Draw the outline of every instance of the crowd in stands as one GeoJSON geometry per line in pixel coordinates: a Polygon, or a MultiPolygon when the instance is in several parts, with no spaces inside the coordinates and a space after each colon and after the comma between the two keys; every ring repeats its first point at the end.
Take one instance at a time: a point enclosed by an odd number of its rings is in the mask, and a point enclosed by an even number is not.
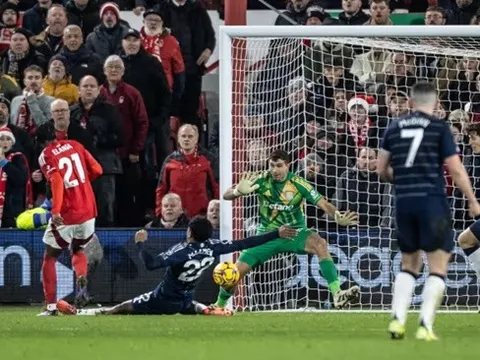
{"type": "Polygon", "coordinates": [[[199,105],[205,67],[216,45],[215,32],[206,9],[199,3],[190,0],[166,1],[142,5],[138,15],[143,17],[143,27],[137,31],[120,18],[120,10],[141,5],[118,2],[98,2],[94,0],[72,0],[64,3],[50,0],[2,2],[0,9],[0,163],[0,215],[2,228],[15,227],[17,218],[23,212],[49,208],[50,189],[39,169],[38,158],[44,145],[43,135],[54,128],[58,139],[76,140],[92,153],[103,167],[103,175],[93,183],[98,209],[97,227],[129,226],[185,227],[187,216],[206,214],[218,224],[218,166],[215,159],[200,146],[203,128],[199,105]]]}
{"type": "MultiPolygon", "coordinates": [[[[93,183],[99,212],[97,227],[123,226],[183,227],[189,217],[204,213],[218,225],[219,213],[219,132],[218,121],[211,131],[207,150],[199,104],[205,67],[216,45],[215,32],[204,4],[221,6],[221,2],[178,0],[98,2],[94,0],[69,0],[65,2],[46,0],[12,0],[1,3],[0,10],[0,211],[2,227],[15,227],[18,215],[26,210],[39,207],[48,208],[49,190],[37,162],[43,145],[42,134],[54,128],[58,139],[71,139],[82,143],[103,166],[103,175],[93,183]],[[120,18],[120,11],[126,8],[143,17],[143,26],[138,32],[120,18]]],[[[467,146],[477,137],[466,135],[466,125],[477,118],[480,65],[478,59],[373,48],[316,40],[282,39],[271,43],[262,67],[255,70],[244,118],[245,150],[249,171],[263,170],[269,150],[287,143],[295,157],[293,169],[307,178],[342,209],[359,211],[361,223],[373,226],[392,226],[391,187],[376,177],[375,164],[380,138],[391,119],[409,112],[409,87],[420,78],[436,81],[440,96],[437,115],[451,122],[467,166],[475,167],[475,145],[467,146]],[[281,78],[275,74],[280,65],[283,69],[281,78]]],[[[479,3],[475,0],[416,1],[370,0],[367,5],[360,0],[324,1],[309,0],[290,0],[275,24],[319,26],[334,24],[352,25],[357,24],[384,25],[392,23],[389,17],[393,8],[425,5],[425,25],[477,24],[479,3]],[[325,6],[343,8],[338,18],[327,14],[325,6]],[[369,7],[368,13],[361,10],[365,4],[369,7]]],[[[324,219],[317,209],[309,208],[310,220],[315,227],[324,219]]],[[[449,191],[454,197],[457,190],[450,186],[449,191]]],[[[458,200],[454,206],[459,209],[464,205],[458,200]]]]}
{"type": "MultiPolygon", "coordinates": [[[[456,47],[456,40],[424,39],[384,39],[377,48],[374,38],[364,43],[349,39],[338,40],[285,38],[271,40],[269,50],[261,65],[250,71],[245,99],[247,105],[243,123],[246,139],[245,146],[250,170],[260,170],[268,156],[268,149],[277,146],[286,147],[291,154],[294,171],[308,179],[314,187],[331,199],[339,209],[357,211],[362,226],[391,228],[395,226],[392,186],[380,179],[376,173],[376,159],[382,136],[391,121],[410,112],[409,92],[411,87],[416,81],[425,80],[436,83],[439,95],[436,116],[449,122],[475,189],[480,197],[479,172],[477,154],[480,150],[478,134],[480,75],[480,58],[474,54],[465,57],[461,47],[456,47]],[[438,54],[422,52],[422,44],[438,48],[438,54]],[[444,51],[449,45],[452,49],[450,56],[444,51]]],[[[362,0],[342,0],[342,11],[337,18],[331,16],[314,0],[292,1],[285,12],[278,16],[276,24],[291,25],[289,18],[305,26],[346,25],[391,25],[391,2],[387,0],[369,0],[369,13],[362,11],[362,0]]],[[[427,7],[424,17],[425,25],[466,24],[477,24],[480,3],[472,0],[457,0],[452,8],[442,8],[435,4],[427,7]]],[[[471,220],[465,217],[465,200],[445,173],[456,221],[454,227],[462,230],[471,220]]],[[[336,229],[315,206],[307,206],[309,226],[336,229]]],[[[253,231],[256,226],[255,201],[245,203],[246,228],[253,231]]]]}

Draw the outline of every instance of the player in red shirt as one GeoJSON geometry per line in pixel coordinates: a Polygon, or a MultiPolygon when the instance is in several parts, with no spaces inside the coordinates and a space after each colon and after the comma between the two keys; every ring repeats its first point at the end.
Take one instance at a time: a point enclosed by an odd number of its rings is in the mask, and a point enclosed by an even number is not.
{"type": "MultiPolygon", "coordinates": [[[[57,140],[53,124],[43,128],[41,133],[37,133],[37,140],[46,145],[39,158],[40,167],[52,190],[52,217],[49,222],[43,238],[46,247],[42,267],[43,288],[48,309],[38,315],[56,315],[56,269],[55,265],[58,257],[65,249],[69,248],[72,258],[72,263],[77,279],[77,292],[75,300],[76,305],[81,307],[85,306],[89,299],[87,291],[87,261],[83,249],[92,238],[94,234],[97,211],[94,193],[90,182],[101,175],[103,171],[100,165],[86,149],[78,142],[71,140],[57,140]]],[[[61,110],[64,105],[68,110],[68,104],[59,101],[52,104],[52,111],[61,110]]]]}

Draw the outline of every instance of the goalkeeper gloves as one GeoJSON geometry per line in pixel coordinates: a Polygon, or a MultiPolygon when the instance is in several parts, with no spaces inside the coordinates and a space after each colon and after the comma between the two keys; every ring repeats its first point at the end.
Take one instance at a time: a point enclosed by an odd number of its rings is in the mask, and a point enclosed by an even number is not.
{"type": "Polygon", "coordinates": [[[341,213],[339,210],[335,211],[334,216],[335,222],[339,225],[344,226],[355,225],[359,224],[357,220],[358,216],[355,212],[348,211],[341,213]]]}
{"type": "Polygon", "coordinates": [[[244,173],[242,176],[241,180],[239,182],[235,187],[233,191],[234,196],[238,197],[248,195],[252,193],[259,188],[259,185],[254,183],[260,178],[260,174],[250,173],[252,174],[244,173]]]}

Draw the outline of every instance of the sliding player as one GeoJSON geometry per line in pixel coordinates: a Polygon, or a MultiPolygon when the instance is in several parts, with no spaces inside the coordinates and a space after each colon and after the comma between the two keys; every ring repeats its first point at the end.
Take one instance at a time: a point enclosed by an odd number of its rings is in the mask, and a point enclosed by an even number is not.
{"type": "Polygon", "coordinates": [[[283,226],[272,232],[238,241],[224,241],[211,239],[213,228],[209,220],[201,216],[197,216],[190,221],[187,230],[187,238],[185,242],[176,245],[155,257],[153,257],[143,249],[143,243],[147,238],[147,233],[144,229],[136,232],[135,241],[139,248],[141,258],[148,270],[152,270],[167,267],[165,276],[155,290],[124,302],[111,308],[107,308],[84,310],[78,310],[63,301],[59,301],[59,310],[66,314],[88,315],[151,314],[162,314],[166,315],[179,313],[184,314],[231,315],[231,313],[209,309],[204,305],[192,300],[196,284],[201,275],[213,264],[217,256],[261,245],[278,238],[285,242],[292,242],[288,239],[297,236],[297,230],[287,226],[283,226]]]}
{"type": "Polygon", "coordinates": [[[472,190],[470,181],[457,153],[457,149],[448,123],[433,116],[437,100],[437,93],[433,84],[423,82],[415,85],[412,90],[413,113],[392,123],[386,131],[378,159],[377,171],[383,178],[394,183],[398,244],[402,254],[402,269],[395,278],[392,308],[393,318],[389,326],[389,331],[393,339],[400,339],[404,337],[407,313],[410,306],[415,285],[415,280],[419,277],[422,266],[422,250],[427,254],[429,274],[423,289],[423,300],[420,317],[420,325],[416,334],[417,339],[430,341],[437,339],[433,331],[434,317],[437,308],[440,304],[445,290],[445,278],[447,274],[448,264],[454,244],[450,207],[446,197],[445,182],[442,168],[445,163],[455,183],[468,199],[471,215],[476,216],[480,215],[480,207],[472,190]]]}
{"type": "MultiPolygon", "coordinates": [[[[480,279],[480,220],[478,220],[459,235],[458,242],[460,246],[469,259],[473,268],[477,274],[477,278],[480,279]]],[[[466,132],[469,137],[473,151],[478,154],[480,151],[480,123],[471,123],[466,127],[466,132]]],[[[477,186],[475,190],[479,190],[477,186]]]]}
{"type": "MultiPolygon", "coordinates": [[[[236,264],[242,277],[252,270],[279,253],[311,254],[317,255],[319,260],[320,272],[327,282],[329,289],[333,295],[334,305],[337,309],[343,307],[359,297],[359,286],[354,286],[347,290],[341,290],[336,267],[329,253],[326,241],[312,230],[307,229],[304,211],[305,200],[320,207],[325,213],[335,219],[338,224],[344,226],[357,224],[357,214],[348,211],[342,214],[304,179],[297,176],[288,170],[290,163],[288,154],[282,150],[275,150],[269,157],[269,172],[263,177],[252,175],[243,177],[239,183],[225,192],[223,199],[233,201],[240,197],[254,193],[258,194],[260,207],[260,225],[258,229],[259,234],[276,229],[283,225],[288,224],[300,230],[293,242],[284,242],[279,240],[242,252],[236,264]]],[[[236,286],[228,288],[221,287],[217,301],[211,308],[224,308],[235,291],[236,286]]]]}
{"type": "MultiPolygon", "coordinates": [[[[53,125],[43,127],[37,131],[37,142],[46,145],[39,158],[40,167],[51,188],[52,194],[52,201],[51,218],[48,223],[43,239],[46,246],[42,267],[42,276],[44,293],[47,306],[46,310],[38,315],[45,316],[57,315],[56,302],[56,262],[59,255],[67,248],[71,251],[72,262],[77,278],[77,292],[75,300],[77,306],[82,307],[90,300],[87,291],[87,260],[83,249],[92,238],[94,234],[97,211],[95,198],[90,181],[101,175],[103,171],[101,166],[81,144],[72,140],[56,140],[56,133],[53,125]]],[[[63,111],[68,110],[68,104],[62,100],[57,100],[52,103],[52,111],[63,111]]]]}

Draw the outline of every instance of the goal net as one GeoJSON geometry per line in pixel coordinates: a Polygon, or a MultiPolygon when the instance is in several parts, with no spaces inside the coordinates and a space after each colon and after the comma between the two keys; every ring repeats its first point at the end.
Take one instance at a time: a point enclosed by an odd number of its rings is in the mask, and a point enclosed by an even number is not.
{"type": "MultiPolygon", "coordinates": [[[[339,271],[343,289],[356,284],[361,288],[361,301],[350,308],[362,310],[387,310],[391,304],[393,280],[400,267],[401,256],[396,244],[392,185],[381,181],[375,173],[377,152],[385,129],[392,120],[409,112],[409,90],[418,80],[429,80],[437,85],[439,100],[435,115],[450,123],[466,163],[470,162],[472,152],[462,131],[466,122],[475,121],[480,110],[480,40],[458,27],[448,27],[448,31],[434,27],[377,27],[321,27],[268,27],[222,28],[221,56],[221,191],[237,181],[243,172],[266,170],[268,154],[277,147],[289,152],[291,159],[291,171],[306,179],[341,210],[351,210],[359,213],[359,227],[341,228],[326,218],[321,210],[312,205],[306,205],[307,225],[326,238],[339,271]]],[[[232,304],[238,310],[285,310],[330,308],[331,297],[320,273],[317,256],[279,254],[249,274],[240,286],[232,304]]],[[[479,303],[477,278],[462,250],[456,247],[449,270],[446,295],[443,306],[449,310],[475,310],[479,303]]],[[[238,239],[255,233],[259,219],[257,198],[251,196],[232,203],[222,202],[222,236],[238,239]]],[[[456,230],[461,230],[470,223],[465,214],[465,203],[446,175],[456,230]]],[[[413,305],[418,304],[426,275],[425,271],[417,283],[413,305]]]]}

